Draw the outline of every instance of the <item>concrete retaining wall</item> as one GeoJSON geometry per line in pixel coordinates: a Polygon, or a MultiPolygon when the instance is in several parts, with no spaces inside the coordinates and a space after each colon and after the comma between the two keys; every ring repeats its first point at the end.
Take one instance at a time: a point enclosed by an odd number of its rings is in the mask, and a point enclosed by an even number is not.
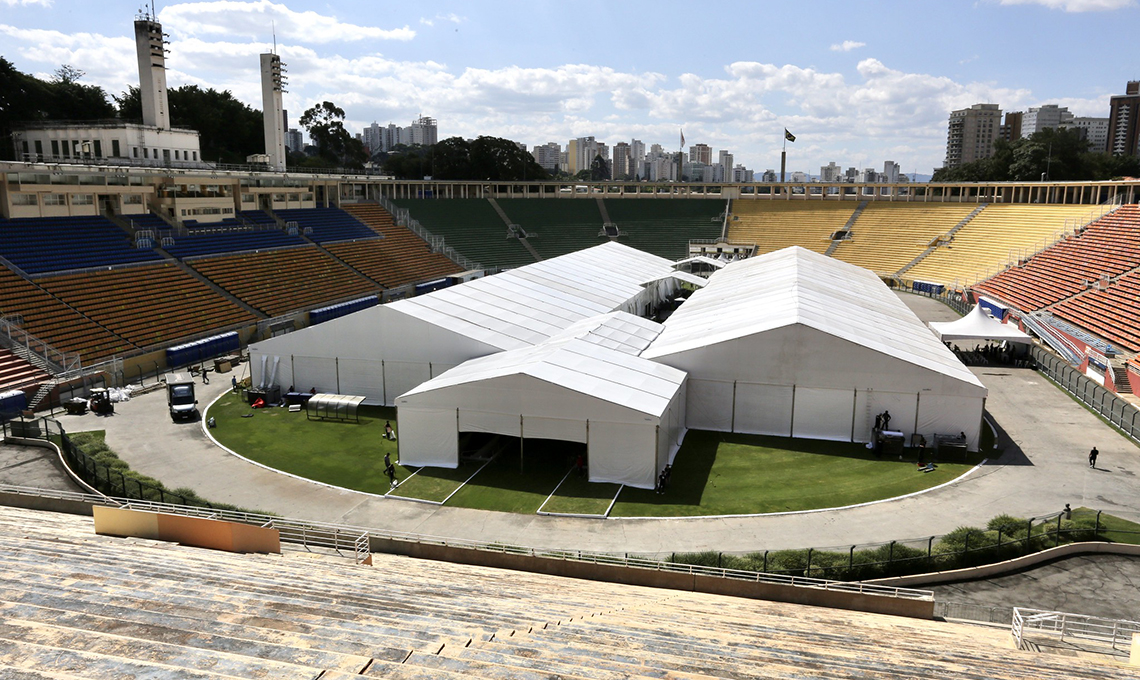
{"type": "Polygon", "coordinates": [[[1140,546],[1134,545],[1100,542],[1079,542],[1060,546],[1039,552],[993,564],[970,568],[865,581],[870,584],[898,587],[919,587],[939,584],[992,578],[1010,573],[1024,570],[1051,561],[1080,554],[1110,554],[1140,556],[1140,546]]]}
{"type": "Polygon", "coordinates": [[[606,582],[767,600],[927,619],[933,618],[934,600],[916,600],[798,586],[748,581],[614,565],[601,564],[410,542],[372,537],[370,543],[372,551],[428,559],[606,582]]]}

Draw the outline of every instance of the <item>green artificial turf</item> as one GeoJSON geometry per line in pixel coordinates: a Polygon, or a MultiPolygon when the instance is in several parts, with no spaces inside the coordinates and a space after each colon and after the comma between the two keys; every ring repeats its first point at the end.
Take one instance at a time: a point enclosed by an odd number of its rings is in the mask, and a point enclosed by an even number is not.
{"type": "Polygon", "coordinates": [[[383,438],[385,420],[396,427],[395,408],[361,406],[359,424],[354,423],[308,420],[304,411],[291,413],[285,408],[252,409],[235,394],[227,394],[212,405],[204,416],[216,418],[216,427],[210,432],[223,445],[241,455],[273,468],[306,478],[360,491],[382,494],[389,490],[389,481],[384,472],[384,455],[389,452],[399,480],[406,480],[415,469],[397,465],[397,443],[383,438]],[[252,417],[240,417],[252,413],[252,417]]]}
{"type": "Polygon", "coordinates": [[[520,453],[515,446],[508,447],[451,498],[447,505],[463,507],[521,513],[532,513],[536,512],[571,466],[578,445],[566,442],[528,439],[525,445],[525,454],[520,470],[520,453]]]}
{"type": "MultiPolygon", "coordinates": [[[[918,473],[913,460],[876,459],[863,445],[690,430],[676,459],[667,493],[623,487],[610,516],[673,516],[762,513],[833,507],[894,497],[935,486],[961,475],[978,461],[973,454],[964,462],[944,462],[932,473],[918,473]]],[[[390,489],[382,467],[385,452],[397,461],[397,443],[382,438],[385,420],[396,426],[394,408],[362,407],[360,424],[308,420],[304,413],[290,413],[284,408],[251,409],[235,395],[225,395],[205,415],[217,419],[212,433],[223,445],[252,460],[295,475],[351,489],[382,494],[390,489]]],[[[583,445],[566,442],[527,439],[522,471],[517,443],[508,442],[496,458],[461,488],[480,463],[463,462],[458,469],[425,468],[409,479],[416,468],[396,467],[401,484],[396,495],[441,501],[454,491],[447,505],[519,513],[535,513],[567,473],[583,445]]],[[[546,505],[543,511],[588,514],[604,514],[617,489],[615,484],[591,484],[573,474],[546,505]]]]}
{"type": "Polygon", "coordinates": [[[610,516],[676,516],[765,513],[836,507],[899,496],[932,487],[957,477],[972,467],[973,460],[963,463],[940,463],[933,473],[918,472],[914,460],[880,459],[860,444],[733,434],[690,430],[676,458],[666,494],[628,487],[624,488],[610,516]]]}
{"type": "Polygon", "coordinates": [[[399,485],[398,489],[393,491],[392,495],[438,502],[442,502],[457,489],[483,465],[483,461],[463,461],[456,469],[429,467],[420,468],[418,472],[399,485]]]}
{"type": "Polygon", "coordinates": [[[604,515],[621,487],[619,484],[607,483],[591,483],[584,477],[572,472],[562,483],[542,508],[543,512],[596,515],[604,515]]]}

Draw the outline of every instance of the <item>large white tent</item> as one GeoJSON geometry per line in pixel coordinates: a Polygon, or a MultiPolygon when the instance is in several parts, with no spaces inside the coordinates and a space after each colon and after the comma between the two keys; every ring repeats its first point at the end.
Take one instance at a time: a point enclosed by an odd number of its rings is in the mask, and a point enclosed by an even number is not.
{"type": "Polygon", "coordinates": [[[461,432],[484,432],[530,439],[553,439],[586,444],[590,481],[619,483],[644,488],[653,488],[657,474],[679,447],[684,435],[685,373],[637,356],[657,336],[662,326],[621,311],[586,319],[543,343],[470,360],[418,386],[397,398],[401,463],[455,468],[459,461],[458,441],[461,432]]]}
{"type": "Polygon", "coordinates": [[[707,286],[695,292],[664,324],[665,329],[641,355],[687,372],[687,426],[692,428],[860,442],[870,441],[874,415],[889,409],[892,429],[925,435],[965,433],[971,449],[978,446],[986,388],[922,323],[897,296],[870,271],[796,246],[731,264],[711,276],[707,286]]]}
{"type": "Polygon", "coordinates": [[[598,246],[423,295],[366,309],[341,318],[250,345],[253,385],[274,382],[306,391],[313,387],[319,391],[366,396],[373,403],[393,404],[397,396],[473,358],[535,345],[558,334],[578,321],[613,311],[639,314],[665,300],[679,285],[675,278],[659,278],[673,273],[673,262],[611,241],[598,246]]]}
{"type": "Polygon", "coordinates": [[[1032,343],[1031,337],[1013,325],[1003,323],[992,317],[984,307],[978,304],[969,313],[959,319],[949,322],[930,322],[929,325],[942,342],[958,340],[976,340],[1003,341],[1021,343],[1032,343]]]}

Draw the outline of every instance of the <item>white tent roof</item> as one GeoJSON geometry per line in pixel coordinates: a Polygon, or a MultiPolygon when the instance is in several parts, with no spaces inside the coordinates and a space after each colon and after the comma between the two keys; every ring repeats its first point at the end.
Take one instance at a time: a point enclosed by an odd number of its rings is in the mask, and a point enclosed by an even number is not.
{"type": "Polygon", "coordinates": [[[662,280],[673,278],[683,282],[689,283],[698,287],[703,287],[709,283],[707,279],[701,276],[682,271],[674,271],[668,273],[662,274],[641,282],[641,286],[647,286],[662,280]]]}
{"type": "Polygon", "coordinates": [[[530,346],[544,341],[578,321],[618,309],[642,292],[642,281],[673,271],[671,261],[615,242],[608,242],[597,246],[405,300],[390,303],[387,307],[504,350],[530,346]]]}
{"type": "Polygon", "coordinates": [[[711,275],[708,286],[695,292],[664,324],[665,329],[644,353],[645,358],[657,358],[794,324],[801,324],[982,388],[979,379],[963,365],[953,353],[938,341],[914,314],[873,272],[796,246],[760,256],[738,261],[711,275]]]}
{"type": "Polygon", "coordinates": [[[942,341],[963,340],[967,339],[980,340],[1001,340],[1013,342],[1032,343],[1032,338],[1015,326],[1008,324],[1004,324],[994,318],[980,305],[976,305],[971,312],[959,319],[951,322],[930,322],[929,326],[942,341]]]}
{"type": "Polygon", "coordinates": [[[402,395],[399,399],[448,387],[512,375],[525,375],[643,413],[658,417],[664,413],[686,377],[685,372],[637,357],[639,350],[649,344],[661,326],[620,311],[585,320],[565,333],[544,343],[470,360],[422,384],[402,395]]]}
{"type": "Polygon", "coordinates": [[[674,263],[675,267],[687,264],[697,263],[701,263],[712,266],[719,269],[727,265],[725,262],[703,255],[695,255],[679,260],[674,263]]]}

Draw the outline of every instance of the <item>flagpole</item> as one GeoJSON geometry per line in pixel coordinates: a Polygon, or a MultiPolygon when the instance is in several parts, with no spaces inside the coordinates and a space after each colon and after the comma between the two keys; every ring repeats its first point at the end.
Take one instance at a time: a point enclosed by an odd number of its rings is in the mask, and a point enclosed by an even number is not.
{"type": "Polygon", "coordinates": [[[781,165],[780,180],[781,184],[785,183],[786,159],[786,154],[787,132],[785,128],[783,136],[783,146],[781,154],[781,165]]]}

